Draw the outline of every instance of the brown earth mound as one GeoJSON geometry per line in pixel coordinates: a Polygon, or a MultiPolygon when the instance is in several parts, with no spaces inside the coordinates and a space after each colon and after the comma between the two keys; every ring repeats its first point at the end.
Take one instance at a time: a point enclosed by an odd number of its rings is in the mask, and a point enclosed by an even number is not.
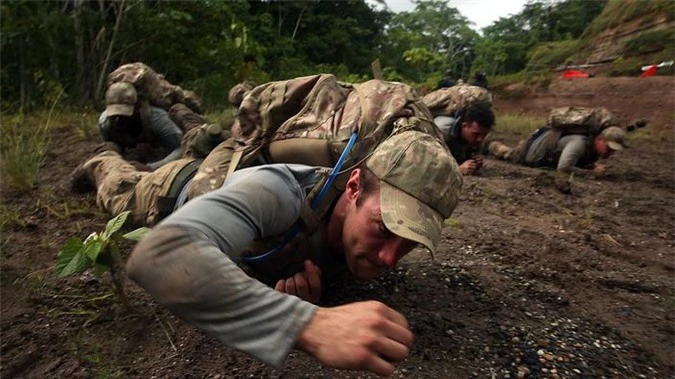
{"type": "Polygon", "coordinates": [[[622,121],[628,123],[638,119],[650,120],[649,127],[658,130],[664,130],[672,135],[672,129],[675,124],[675,77],[669,76],[655,76],[646,78],[634,77],[563,79],[554,79],[547,88],[531,89],[517,85],[508,88],[496,95],[496,106],[498,110],[520,112],[545,117],[551,108],[563,106],[599,106],[606,107],[622,121]]]}
{"type": "MultiPolygon", "coordinates": [[[[441,251],[433,262],[423,251],[411,253],[400,266],[373,283],[350,282],[326,289],[325,305],[368,299],[381,300],[407,316],[417,339],[409,358],[400,365],[395,376],[413,378],[639,378],[672,378],[675,365],[674,295],[675,227],[673,141],[633,137],[630,149],[610,158],[608,175],[600,179],[574,178],[571,195],[562,195],[552,185],[551,172],[488,160],[480,176],[466,178],[461,204],[445,230],[441,251]]],[[[91,153],[96,142],[79,140],[72,126],[65,125],[56,131],[56,140],[41,174],[41,186],[31,193],[11,191],[3,181],[2,209],[6,216],[1,238],[1,377],[76,378],[105,377],[162,378],[369,378],[368,374],[327,369],[301,353],[292,353],[282,370],[273,370],[242,354],[229,349],[164,311],[132,282],[126,282],[134,309],[124,309],[111,293],[109,278],[99,281],[88,275],[66,279],[55,278],[53,271],[56,253],[70,236],[83,237],[104,227],[108,217],[95,209],[92,195],[73,195],[68,189],[68,173],[91,153]]],[[[597,79],[556,83],[530,97],[509,98],[503,93],[496,98],[497,112],[525,112],[544,116],[552,106],[575,105],[606,106],[626,121],[643,116],[672,136],[673,122],[672,78],[634,79],[597,79]]],[[[518,136],[501,135],[513,141],[518,136]]]]}

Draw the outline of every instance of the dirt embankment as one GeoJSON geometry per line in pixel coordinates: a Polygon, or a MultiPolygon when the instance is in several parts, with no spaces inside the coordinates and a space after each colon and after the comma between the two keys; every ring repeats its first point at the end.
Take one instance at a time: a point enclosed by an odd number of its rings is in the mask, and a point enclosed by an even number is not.
{"type": "Polygon", "coordinates": [[[551,108],[563,106],[577,106],[606,107],[622,121],[626,123],[639,119],[650,120],[649,127],[655,130],[669,132],[672,136],[672,129],[675,124],[675,77],[656,76],[647,78],[633,77],[570,79],[555,79],[545,88],[532,89],[519,84],[515,84],[508,87],[496,94],[495,106],[498,112],[521,112],[545,118],[551,108]]]}

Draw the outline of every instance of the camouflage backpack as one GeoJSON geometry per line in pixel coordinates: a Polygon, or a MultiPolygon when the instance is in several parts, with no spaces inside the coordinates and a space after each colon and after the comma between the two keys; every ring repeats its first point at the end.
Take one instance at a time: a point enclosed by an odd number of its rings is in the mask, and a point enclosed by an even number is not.
{"type": "Polygon", "coordinates": [[[468,105],[477,102],[484,102],[492,105],[492,95],[487,89],[477,86],[466,84],[458,84],[451,87],[439,89],[428,94],[422,98],[422,103],[427,106],[433,117],[444,116],[457,118],[468,105]]]}
{"type": "Polygon", "coordinates": [[[402,83],[374,80],[359,84],[340,83],[332,74],[322,74],[283,81],[266,83],[251,90],[243,100],[232,128],[232,138],[219,145],[206,157],[192,183],[189,196],[191,198],[220,187],[228,173],[238,169],[262,163],[297,163],[315,166],[332,167],[337,161],[354,131],[358,131],[358,138],[344,164],[345,168],[358,164],[378,145],[393,133],[405,129],[419,130],[432,135],[442,141],[442,136],[431,120],[431,115],[410,87],[402,83]]]}
{"type": "Polygon", "coordinates": [[[168,111],[172,105],[179,103],[183,103],[196,113],[201,114],[203,113],[200,100],[194,92],[182,89],[180,86],[174,85],[167,81],[164,76],[154,71],[152,68],[141,62],[137,62],[122,65],[108,75],[108,87],[114,83],[121,82],[126,82],[132,84],[135,88],[137,92],[139,101],[145,102],[168,111]]]}
{"type": "Polygon", "coordinates": [[[618,121],[606,108],[568,107],[553,108],[548,116],[547,125],[564,135],[573,134],[596,135],[608,127],[613,126],[618,126],[618,121]]]}

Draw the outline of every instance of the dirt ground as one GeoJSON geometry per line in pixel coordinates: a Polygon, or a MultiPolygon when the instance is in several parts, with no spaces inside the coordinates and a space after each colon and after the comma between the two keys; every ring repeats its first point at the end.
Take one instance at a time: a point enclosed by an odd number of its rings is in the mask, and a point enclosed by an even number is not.
{"type": "MultiPolygon", "coordinates": [[[[326,289],[324,305],[335,305],[357,300],[378,299],[405,314],[417,338],[409,358],[401,364],[393,377],[425,378],[672,378],[675,370],[675,263],[674,78],[655,78],[595,78],[581,82],[553,82],[550,88],[496,95],[496,112],[522,112],[543,117],[551,106],[575,105],[606,106],[626,122],[636,118],[650,118],[651,135],[634,135],[629,141],[631,148],[610,158],[608,174],[600,179],[574,178],[571,196],[559,193],[552,185],[552,172],[516,166],[489,159],[480,175],[466,178],[460,205],[444,230],[444,241],[434,261],[423,251],[412,252],[398,267],[372,283],[349,282],[326,289]]],[[[109,218],[96,209],[93,196],[69,193],[67,175],[90,154],[97,141],[82,141],[68,124],[56,129],[54,143],[41,174],[41,186],[33,192],[16,192],[2,184],[2,204],[6,219],[1,240],[0,377],[9,378],[366,378],[368,374],[327,369],[298,351],[291,354],[282,370],[276,370],[222,345],[164,311],[134,283],[126,281],[134,310],[125,309],[113,296],[108,278],[99,281],[88,275],[59,280],[53,273],[56,253],[70,236],[81,237],[102,229],[109,218]]],[[[498,132],[494,133],[512,143],[521,137],[498,132]]]]}

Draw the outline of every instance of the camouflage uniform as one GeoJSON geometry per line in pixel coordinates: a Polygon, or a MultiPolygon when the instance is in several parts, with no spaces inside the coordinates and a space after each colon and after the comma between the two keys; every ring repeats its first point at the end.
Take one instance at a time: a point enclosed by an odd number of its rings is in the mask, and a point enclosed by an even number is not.
{"type": "Polygon", "coordinates": [[[182,88],[167,81],[164,76],[155,72],[152,68],[141,62],[136,62],[122,65],[108,75],[108,87],[115,83],[124,82],[132,84],[136,89],[140,101],[145,102],[168,111],[173,104],[180,103],[184,104],[198,114],[202,113],[201,101],[194,92],[182,88]]]}
{"type": "Polygon", "coordinates": [[[527,139],[520,141],[514,149],[498,141],[487,143],[489,153],[497,158],[534,167],[557,167],[563,171],[568,171],[570,165],[582,168],[591,167],[599,158],[593,145],[596,135],[602,135],[612,150],[620,150],[625,145],[624,141],[625,131],[617,126],[619,121],[605,108],[563,107],[553,109],[549,115],[546,127],[539,128],[529,135],[527,139]],[[561,162],[561,157],[565,156],[565,149],[577,149],[570,158],[564,157],[565,162],[561,162]]]}
{"type": "Polygon", "coordinates": [[[458,118],[466,107],[471,103],[478,102],[492,103],[492,96],[490,92],[484,88],[466,84],[460,84],[447,88],[442,88],[432,92],[424,96],[421,101],[429,110],[434,118],[440,116],[445,116],[458,118]]]}
{"type": "Polygon", "coordinates": [[[79,183],[93,185],[96,190],[96,202],[99,207],[113,215],[117,215],[125,211],[131,211],[130,218],[135,225],[145,225],[152,226],[161,219],[160,214],[164,212],[157,200],[166,196],[178,174],[185,168],[198,161],[192,158],[184,158],[170,162],[152,172],[140,171],[117,153],[113,151],[105,151],[90,159],[75,170],[72,177],[75,185],[79,183]]]}
{"type": "MultiPolygon", "coordinates": [[[[317,168],[294,165],[264,165],[235,172],[221,188],[190,201],[166,219],[137,245],[127,263],[127,274],[151,294],[162,305],[228,346],[241,350],[266,363],[279,366],[296,343],[299,333],[309,321],[316,310],[315,306],[294,296],[288,296],[261,285],[261,281],[273,285],[278,279],[285,279],[302,270],[304,260],[309,259],[321,268],[323,284],[331,279],[331,274],[347,270],[346,264],[320,228],[305,232],[306,227],[303,209],[309,207],[320,183],[315,175],[317,168]],[[270,242],[280,243],[297,224],[304,230],[270,255],[259,255],[270,242]]],[[[434,252],[440,243],[443,220],[451,215],[458,201],[462,180],[458,166],[443,144],[434,137],[418,131],[407,131],[396,134],[382,143],[364,164],[379,179],[382,220],[390,231],[400,237],[419,243],[434,252]]],[[[320,216],[324,226],[331,217],[330,210],[320,216]]]]}

